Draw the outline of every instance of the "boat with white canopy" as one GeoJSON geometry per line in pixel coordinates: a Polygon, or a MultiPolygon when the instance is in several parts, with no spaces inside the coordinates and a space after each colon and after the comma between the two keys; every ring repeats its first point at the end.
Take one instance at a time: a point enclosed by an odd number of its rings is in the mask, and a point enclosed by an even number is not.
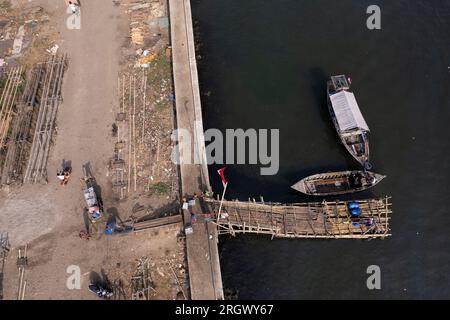
{"type": "Polygon", "coordinates": [[[332,76],[327,85],[328,103],[330,113],[337,132],[343,144],[350,153],[366,170],[370,170],[372,167],[369,161],[369,136],[370,130],[365,120],[362,115],[354,95],[350,90],[350,84],[345,75],[340,75],[336,76],[332,76]]]}

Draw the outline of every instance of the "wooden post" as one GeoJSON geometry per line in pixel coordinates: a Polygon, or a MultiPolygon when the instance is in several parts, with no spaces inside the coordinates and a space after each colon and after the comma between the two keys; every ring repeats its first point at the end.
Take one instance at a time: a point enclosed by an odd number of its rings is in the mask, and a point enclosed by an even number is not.
{"type": "Polygon", "coordinates": [[[132,130],[132,113],[131,109],[132,101],[132,77],[130,73],[129,78],[129,96],[128,111],[129,115],[128,120],[128,168],[128,177],[127,190],[128,194],[130,192],[131,178],[131,152],[132,134],[131,136],[132,130]]]}
{"type": "Polygon", "coordinates": [[[136,193],[137,189],[137,180],[136,153],[136,118],[135,120],[136,112],[136,77],[134,74],[133,79],[133,124],[132,133],[133,139],[132,137],[133,143],[133,164],[134,184],[134,190],[136,193]]]}
{"type": "Polygon", "coordinates": [[[224,199],[225,193],[228,185],[228,181],[224,186],[224,188],[222,196],[219,207],[217,218],[217,224],[219,224],[219,221],[222,207],[224,199]]]}

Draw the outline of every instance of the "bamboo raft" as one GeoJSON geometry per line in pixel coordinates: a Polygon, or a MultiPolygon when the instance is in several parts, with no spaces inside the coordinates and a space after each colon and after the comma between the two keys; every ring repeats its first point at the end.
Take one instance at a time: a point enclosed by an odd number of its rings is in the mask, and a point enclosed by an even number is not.
{"type": "MultiPolygon", "coordinates": [[[[219,218],[217,222],[219,234],[230,234],[234,236],[240,233],[265,234],[277,238],[310,238],[333,239],[348,239],[357,238],[362,239],[391,237],[389,224],[391,211],[390,196],[386,198],[351,201],[327,201],[311,203],[286,204],[257,202],[253,201],[244,202],[236,201],[223,201],[219,218]],[[348,202],[357,202],[362,210],[360,221],[373,220],[372,226],[367,226],[363,223],[357,223],[351,217],[348,207],[348,202]]],[[[213,213],[218,213],[220,204],[219,200],[207,199],[213,213]]]]}

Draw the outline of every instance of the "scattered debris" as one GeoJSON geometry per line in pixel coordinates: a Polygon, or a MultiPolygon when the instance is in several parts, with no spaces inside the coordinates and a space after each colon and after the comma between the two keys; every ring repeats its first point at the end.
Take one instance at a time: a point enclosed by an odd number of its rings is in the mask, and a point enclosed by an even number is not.
{"type": "Polygon", "coordinates": [[[56,44],[54,45],[50,48],[46,50],[49,54],[54,55],[56,55],[59,48],[59,46],[60,45],[56,44]]]}
{"type": "Polygon", "coordinates": [[[133,27],[131,36],[132,38],[132,42],[136,45],[143,45],[144,39],[142,34],[142,30],[139,28],[134,28],[133,27]]]}
{"type": "Polygon", "coordinates": [[[79,238],[83,240],[90,240],[90,234],[84,230],[81,230],[79,233],[79,238]]]}
{"type": "MultiPolygon", "coordinates": [[[[146,207],[151,202],[153,207],[163,207],[178,199],[178,174],[176,166],[171,160],[173,144],[171,137],[173,129],[173,116],[174,96],[173,91],[167,10],[167,3],[163,1],[153,1],[144,5],[135,3],[128,5],[127,11],[130,21],[130,45],[123,48],[127,60],[122,73],[118,78],[118,93],[119,105],[116,116],[117,132],[117,140],[116,144],[122,147],[115,148],[110,167],[114,191],[117,198],[125,202],[129,201],[130,213],[137,200],[146,207]],[[146,196],[145,200],[140,197],[146,196]]],[[[152,218],[157,218],[172,213],[179,213],[168,206],[167,210],[152,210],[146,211],[147,215],[152,214],[152,218]]]]}
{"type": "MultiPolygon", "coordinates": [[[[179,288],[184,298],[184,300],[187,300],[187,297],[185,293],[184,294],[184,289],[180,281],[171,264],[169,260],[167,260],[167,264],[168,264],[174,277],[179,288]]],[[[179,270],[183,270],[182,265],[179,265],[179,270]]]]}
{"type": "Polygon", "coordinates": [[[19,27],[17,34],[14,40],[12,54],[14,56],[18,55],[21,53],[23,45],[23,41],[25,34],[25,26],[23,25],[19,27]]]}
{"type": "Polygon", "coordinates": [[[50,43],[57,40],[58,35],[53,24],[49,23],[49,17],[42,7],[38,6],[31,2],[24,6],[18,6],[4,5],[4,0],[1,9],[0,20],[0,57],[5,60],[3,64],[15,65],[18,63],[31,66],[41,62],[45,59],[46,50],[50,47],[50,43]]]}
{"type": "Polygon", "coordinates": [[[143,257],[138,260],[138,264],[137,269],[135,273],[132,278],[132,291],[131,300],[150,300],[151,289],[156,292],[153,286],[153,282],[150,276],[149,271],[149,263],[147,258],[143,257]]]}
{"type": "Polygon", "coordinates": [[[138,4],[134,5],[128,9],[128,12],[133,11],[139,10],[141,9],[148,8],[150,7],[150,3],[146,3],[144,4],[138,4]]]}

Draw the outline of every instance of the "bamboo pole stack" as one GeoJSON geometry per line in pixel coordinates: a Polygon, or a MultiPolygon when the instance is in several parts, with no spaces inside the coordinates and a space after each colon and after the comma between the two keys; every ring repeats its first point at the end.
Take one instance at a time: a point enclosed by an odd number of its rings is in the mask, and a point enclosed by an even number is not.
{"type": "Polygon", "coordinates": [[[16,100],[19,87],[23,80],[22,79],[23,67],[13,67],[9,72],[0,98],[0,149],[5,148],[6,141],[11,123],[11,121],[15,113],[16,100]]]}
{"type": "Polygon", "coordinates": [[[125,75],[123,75],[118,77],[118,88],[117,94],[119,102],[119,108],[116,120],[118,121],[117,128],[117,140],[116,144],[114,157],[112,161],[111,165],[113,180],[113,190],[116,194],[120,200],[124,198],[124,190],[128,187],[124,180],[125,162],[123,155],[125,143],[121,138],[126,135],[123,133],[126,131],[123,126],[126,119],[125,106],[125,75]]]}
{"type": "Polygon", "coordinates": [[[26,85],[22,96],[16,107],[16,115],[12,121],[11,132],[8,138],[7,151],[2,169],[1,182],[2,185],[8,185],[14,182],[18,182],[21,183],[23,181],[24,167],[25,166],[31,144],[30,138],[31,136],[31,124],[38,96],[38,89],[42,74],[42,66],[37,66],[30,71],[27,76],[26,85]]]}
{"type": "Polygon", "coordinates": [[[40,95],[41,97],[39,104],[39,112],[36,124],[36,128],[31,149],[30,156],[24,178],[24,182],[33,183],[40,183],[48,181],[47,166],[49,151],[51,145],[53,132],[55,128],[56,115],[60,104],[62,100],[62,96],[61,92],[63,76],[67,65],[67,59],[66,55],[50,57],[44,65],[44,73],[40,95]]]}
{"type": "Polygon", "coordinates": [[[131,73],[127,75],[122,75],[122,85],[119,84],[119,101],[121,101],[119,109],[121,116],[121,120],[127,118],[127,126],[118,127],[126,141],[126,151],[123,158],[126,162],[126,175],[127,173],[126,190],[127,193],[138,191],[139,183],[139,169],[143,166],[142,161],[142,152],[147,150],[144,148],[145,142],[145,132],[147,124],[146,119],[148,115],[146,111],[147,99],[147,71],[143,69],[141,73],[131,73]]]}

